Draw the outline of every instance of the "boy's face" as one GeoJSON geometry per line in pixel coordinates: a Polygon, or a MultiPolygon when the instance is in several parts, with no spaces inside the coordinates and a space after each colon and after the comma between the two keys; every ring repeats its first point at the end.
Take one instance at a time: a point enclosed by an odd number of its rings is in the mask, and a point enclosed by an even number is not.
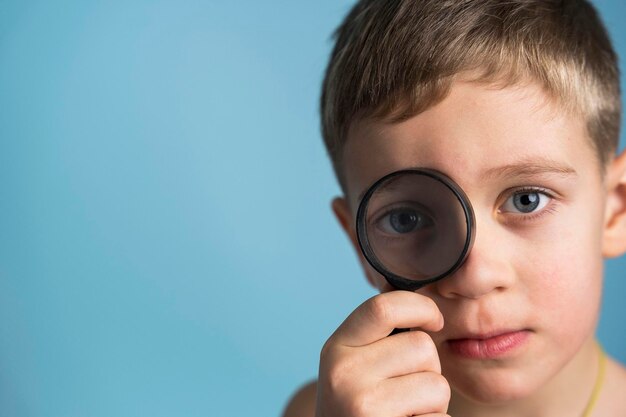
{"type": "MultiPolygon", "coordinates": [[[[445,173],[461,186],[471,201],[476,215],[476,235],[473,248],[465,263],[455,274],[418,291],[433,299],[442,311],[446,323],[442,331],[431,335],[438,348],[444,374],[455,389],[476,400],[490,402],[524,397],[543,385],[576,356],[581,347],[593,337],[600,305],[603,261],[603,238],[607,192],[601,169],[581,119],[566,116],[534,85],[499,88],[456,80],[448,97],[436,106],[402,123],[358,122],[352,126],[345,148],[343,164],[347,189],[346,200],[338,199],[333,203],[335,211],[356,246],[354,223],[358,196],[377,179],[393,171],[414,167],[431,168],[445,173]],[[451,339],[520,330],[528,336],[522,345],[494,359],[467,358],[454,352],[448,343],[451,339]],[[539,202],[531,211],[519,202],[530,196],[539,202]]],[[[383,278],[360,257],[369,280],[383,292],[391,289],[383,278]]]]}

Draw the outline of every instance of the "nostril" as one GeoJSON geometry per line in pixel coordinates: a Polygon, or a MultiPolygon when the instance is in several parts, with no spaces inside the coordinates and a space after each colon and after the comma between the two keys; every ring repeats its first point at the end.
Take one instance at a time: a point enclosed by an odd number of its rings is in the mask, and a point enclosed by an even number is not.
{"type": "Polygon", "coordinates": [[[479,259],[475,253],[472,259],[468,258],[463,266],[454,274],[438,282],[432,284],[434,290],[442,297],[452,299],[478,299],[489,293],[496,292],[503,292],[513,284],[514,274],[504,263],[496,259],[483,257],[479,259]]]}

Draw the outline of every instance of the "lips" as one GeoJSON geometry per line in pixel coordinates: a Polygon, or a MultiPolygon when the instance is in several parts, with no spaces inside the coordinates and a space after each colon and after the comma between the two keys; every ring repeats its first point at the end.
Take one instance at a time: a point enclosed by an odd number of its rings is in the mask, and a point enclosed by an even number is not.
{"type": "Polygon", "coordinates": [[[453,354],[470,359],[494,359],[512,355],[526,344],[532,333],[528,330],[524,329],[522,330],[508,330],[491,332],[486,334],[482,334],[470,335],[466,337],[448,340],[447,344],[453,354]]]}

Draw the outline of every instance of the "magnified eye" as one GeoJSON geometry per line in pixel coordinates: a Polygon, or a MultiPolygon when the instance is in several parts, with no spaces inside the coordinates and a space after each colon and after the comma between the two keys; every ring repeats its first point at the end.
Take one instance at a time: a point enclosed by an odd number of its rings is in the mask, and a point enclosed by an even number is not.
{"type": "Polygon", "coordinates": [[[431,226],[433,222],[431,218],[416,210],[411,208],[398,208],[390,211],[380,219],[379,226],[384,232],[392,234],[404,234],[431,226]]]}
{"type": "Polygon", "coordinates": [[[503,205],[501,210],[504,212],[509,212],[530,213],[541,209],[546,206],[550,199],[550,197],[543,192],[535,191],[521,191],[523,192],[518,192],[509,197],[503,205]]]}

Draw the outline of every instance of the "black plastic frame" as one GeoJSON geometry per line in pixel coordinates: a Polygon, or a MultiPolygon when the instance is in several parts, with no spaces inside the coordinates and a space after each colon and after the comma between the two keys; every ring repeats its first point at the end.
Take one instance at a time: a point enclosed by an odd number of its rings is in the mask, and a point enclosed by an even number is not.
{"type": "Polygon", "coordinates": [[[414,291],[424,286],[442,279],[459,269],[467,257],[472,247],[475,235],[475,215],[469,199],[462,189],[449,177],[438,171],[426,168],[411,168],[393,172],[384,176],[371,185],[363,197],[357,210],[356,225],[357,239],[362,252],[367,260],[374,269],[384,276],[387,281],[396,289],[414,291]],[[371,196],[381,184],[394,177],[408,174],[417,174],[427,176],[441,183],[451,190],[460,203],[464,211],[467,228],[467,234],[463,250],[455,263],[446,271],[432,278],[421,281],[411,280],[395,274],[386,269],[376,256],[371,248],[367,234],[365,220],[365,215],[371,196]]]}

